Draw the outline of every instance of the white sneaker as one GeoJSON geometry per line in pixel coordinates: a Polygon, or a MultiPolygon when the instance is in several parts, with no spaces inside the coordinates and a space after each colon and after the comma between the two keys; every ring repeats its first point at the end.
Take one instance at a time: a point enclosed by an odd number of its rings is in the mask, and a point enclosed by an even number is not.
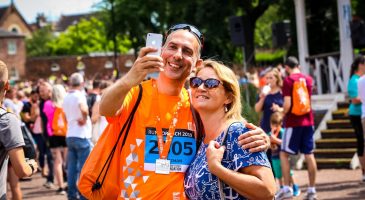
{"type": "Polygon", "coordinates": [[[49,189],[53,189],[55,187],[53,183],[51,182],[45,182],[47,183],[43,184],[43,186],[49,189]]]}
{"type": "Polygon", "coordinates": [[[290,188],[287,190],[286,191],[283,187],[282,189],[280,189],[278,193],[275,195],[275,199],[277,200],[292,199],[293,197],[293,192],[291,188],[290,188]]]}
{"type": "Polygon", "coordinates": [[[314,193],[312,192],[307,192],[305,196],[304,195],[304,200],[317,200],[317,196],[315,192],[314,193]]]}

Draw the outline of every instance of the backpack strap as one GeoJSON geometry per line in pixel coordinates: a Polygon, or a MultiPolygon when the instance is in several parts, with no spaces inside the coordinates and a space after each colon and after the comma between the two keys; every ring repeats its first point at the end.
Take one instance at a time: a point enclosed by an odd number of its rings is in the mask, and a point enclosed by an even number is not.
{"type": "Polygon", "coordinates": [[[125,129],[125,133],[123,138],[121,147],[120,151],[122,151],[124,145],[129,131],[133,120],[134,115],[140,103],[142,96],[143,89],[141,84],[139,84],[139,92],[137,100],[128,118],[124,124],[119,134],[115,144],[112,149],[106,161],[103,166],[103,167],[96,180],[92,187],[92,191],[99,190],[102,186],[106,177],[108,171],[113,157],[118,144],[120,139],[123,134],[123,133],[125,129]],[[105,168],[105,172],[102,178],[101,182],[100,183],[99,179],[104,171],[105,168]]]}
{"type": "Polygon", "coordinates": [[[11,112],[6,111],[4,108],[0,108],[0,118],[6,114],[11,112]]]}

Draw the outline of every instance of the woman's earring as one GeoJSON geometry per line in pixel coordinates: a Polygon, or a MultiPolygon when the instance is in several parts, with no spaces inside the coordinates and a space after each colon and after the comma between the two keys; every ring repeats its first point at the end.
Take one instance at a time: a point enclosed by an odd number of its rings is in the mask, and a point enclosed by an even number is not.
{"type": "Polygon", "coordinates": [[[228,106],[226,105],[224,105],[224,110],[226,114],[228,111],[228,106]]]}

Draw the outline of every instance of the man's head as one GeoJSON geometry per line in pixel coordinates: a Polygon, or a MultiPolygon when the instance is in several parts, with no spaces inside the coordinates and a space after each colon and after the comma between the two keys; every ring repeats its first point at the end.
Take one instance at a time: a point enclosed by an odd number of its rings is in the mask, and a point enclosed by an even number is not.
{"type": "Polygon", "coordinates": [[[162,50],[161,56],[164,61],[164,72],[159,75],[165,78],[180,81],[184,83],[185,79],[190,75],[192,69],[196,67],[201,65],[202,61],[200,58],[203,41],[203,37],[201,33],[193,26],[186,24],[179,24],[171,27],[167,33],[164,44],[162,50]]]}
{"type": "Polygon", "coordinates": [[[39,97],[40,95],[41,99],[46,100],[50,99],[52,95],[52,85],[51,87],[50,83],[46,82],[41,82],[41,84],[39,86],[39,97]]]}
{"type": "Polygon", "coordinates": [[[1,102],[4,97],[5,92],[9,89],[8,72],[8,70],[6,64],[2,61],[0,59],[0,101],[1,99],[1,102]]]}
{"type": "Polygon", "coordinates": [[[81,74],[76,72],[77,73],[74,73],[70,76],[69,83],[71,87],[76,88],[82,86],[83,82],[84,84],[84,79],[82,75],[81,74]]]}
{"type": "Polygon", "coordinates": [[[296,68],[299,68],[299,63],[297,58],[293,56],[289,56],[291,57],[288,57],[284,64],[286,72],[290,74],[291,71],[296,68]]]}

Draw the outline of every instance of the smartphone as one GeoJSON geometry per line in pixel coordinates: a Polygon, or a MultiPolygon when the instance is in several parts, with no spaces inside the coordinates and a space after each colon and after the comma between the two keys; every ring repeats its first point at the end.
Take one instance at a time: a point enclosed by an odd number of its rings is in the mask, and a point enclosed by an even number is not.
{"type": "Polygon", "coordinates": [[[155,55],[160,56],[161,52],[163,38],[162,34],[153,33],[149,33],[147,34],[146,43],[146,47],[153,47],[159,50],[155,52],[148,53],[148,55],[155,55]]]}

